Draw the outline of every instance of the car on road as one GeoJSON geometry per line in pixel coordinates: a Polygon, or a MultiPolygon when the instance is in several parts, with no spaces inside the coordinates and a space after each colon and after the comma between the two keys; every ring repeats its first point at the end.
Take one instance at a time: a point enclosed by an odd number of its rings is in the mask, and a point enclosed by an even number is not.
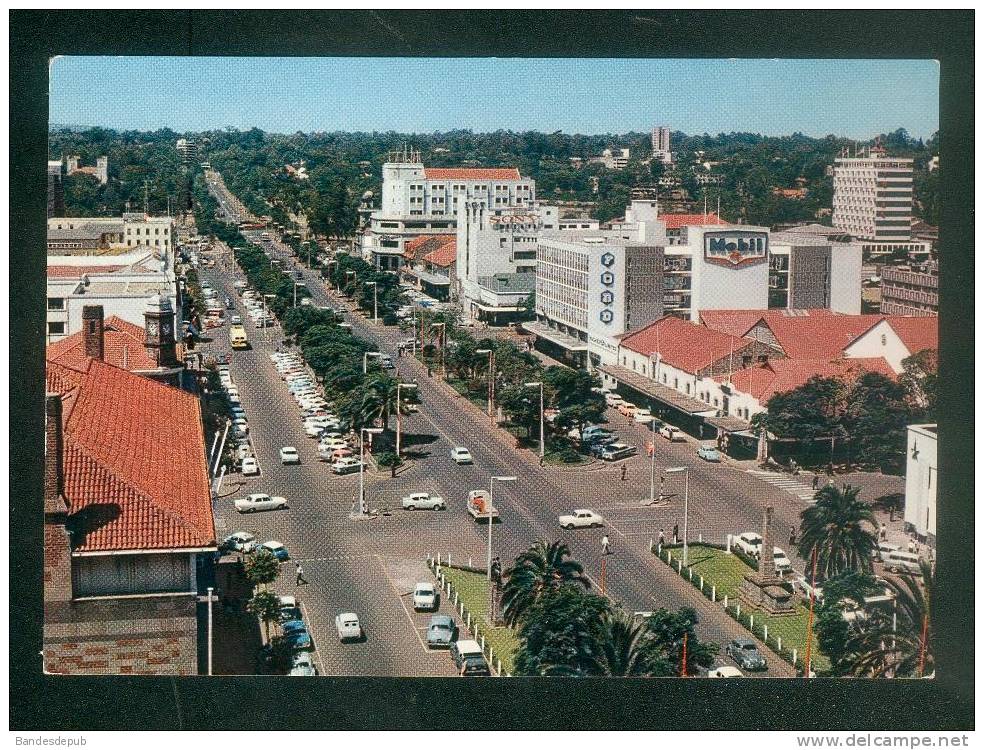
{"type": "Polygon", "coordinates": [[[621,401],[616,407],[617,411],[624,416],[632,418],[639,407],[629,402],[621,401]]]}
{"type": "Polygon", "coordinates": [[[653,417],[650,409],[646,408],[638,408],[633,415],[633,421],[640,423],[648,423],[652,421],[653,417]]]}
{"type": "Polygon", "coordinates": [[[285,446],[280,449],[279,453],[282,464],[300,464],[300,457],[296,447],[290,446],[285,446]]]}
{"type": "Polygon", "coordinates": [[[336,630],[340,641],[343,642],[351,640],[360,640],[365,636],[359,619],[357,614],[352,612],[343,612],[336,616],[335,621],[336,630]]]}
{"type": "Polygon", "coordinates": [[[697,456],[706,461],[714,463],[721,463],[721,455],[715,447],[707,446],[700,446],[697,451],[697,456]]]}
{"type": "Polygon", "coordinates": [[[303,620],[302,614],[295,597],[291,596],[279,596],[279,610],[278,621],[282,623],[292,620],[303,620]]]}
{"type": "Polygon", "coordinates": [[[234,505],[238,512],[244,513],[267,510],[284,509],[288,507],[287,500],[283,497],[273,496],[263,493],[254,493],[235,500],[234,505]]]}
{"type": "Polygon", "coordinates": [[[408,510],[426,509],[433,510],[444,510],[446,505],[442,497],[436,496],[426,492],[416,492],[402,498],[401,504],[403,509],[408,510]]]}
{"type": "Polygon", "coordinates": [[[352,457],[337,459],[331,466],[332,473],[342,475],[359,471],[363,464],[358,458],[352,457]]]}
{"type": "Polygon", "coordinates": [[[755,559],[759,557],[761,552],[762,542],[761,536],[754,532],[744,532],[733,538],[733,544],[746,555],[755,559]]]}
{"type": "Polygon", "coordinates": [[[608,444],[595,444],[591,446],[591,452],[602,460],[611,461],[621,460],[632,456],[637,453],[637,449],[633,446],[616,442],[608,444]]]}
{"type": "Polygon", "coordinates": [[[605,522],[603,517],[589,509],[576,509],[570,514],[566,514],[559,516],[559,522],[561,526],[568,529],[581,528],[591,528],[603,526],[605,522]]]}
{"type": "Polygon", "coordinates": [[[259,475],[259,467],[257,459],[254,457],[248,457],[243,459],[241,467],[241,473],[245,476],[259,475]]]}
{"type": "Polygon", "coordinates": [[[767,662],[765,658],[759,650],[757,644],[754,640],[747,638],[739,638],[731,640],[726,648],[726,654],[731,658],[742,668],[749,671],[763,671],[767,669],[767,662]]]}
{"type": "Polygon", "coordinates": [[[782,574],[792,571],[792,564],[785,552],[780,547],[774,547],[774,567],[776,572],[782,574]]]}
{"type": "Polygon", "coordinates": [[[270,553],[278,560],[282,562],[290,559],[288,551],[285,545],[277,541],[271,540],[259,545],[256,551],[264,550],[270,553]]]}
{"type": "Polygon", "coordinates": [[[685,442],[686,439],[682,431],[677,428],[670,425],[664,425],[659,430],[659,434],[672,442],[685,442]]]}
{"type": "Polygon", "coordinates": [[[418,582],[414,589],[412,597],[412,602],[414,610],[419,611],[431,611],[437,609],[438,605],[438,594],[435,585],[431,582],[418,582]]]}
{"type": "Polygon", "coordinates": [[[235,314],[230,317],[230,325],[242,325],[242,319],[240,315],[235,314]]]}
{"type": "Polygon", "coordinates": [[[307,650],[313,648],[313,642],[305,624],[299,620],[292,620],[282,624],[281,627],[284,639],[294,650],[307,650]]]}
{"type": "Polygon", "coordinates": [[[469,450],[464,447],[458,446],[451,449],[451,456],[455,463],[459,465],[466,464],[473,464],[473,459],[469,450]]]}
{"type": "Polygon", "coordinates": [[[306,677],[317,676],[318,673],[311,652],[307,651],[303,651],[294,654],[290,671],[288,676],[301,677],[306,677]]]}
{"type": "Polygon", "coordinates": [[[457,628],[452,617],[448,615],[436,614],[431,617],[427,630],[426,643],[428,648],[450,648],[452,643],[456,640],[458,632],[457,628]]]}
{"type": "Polygon", "coordinates": [[[617,407],[617,405],[623,402],[623,398],[619,395],[615,393],[605,393],[605,399],[606,405],[610,407],[617,407]]]}
{"type": "Polygon", "coordinates": [[[740,678],[744,676],[738,668],[728,665],[723,665],[710,669],[707,674],[707,677],[712,678],[740,678]]]}
{"type": "Polygon", "coordinates": [[[257,544],[256,537],[252,534],[242,531],[238,531],[224,538],[219,547],[219,552],[235,552],[250,553],[256,548],[257,544]]]}

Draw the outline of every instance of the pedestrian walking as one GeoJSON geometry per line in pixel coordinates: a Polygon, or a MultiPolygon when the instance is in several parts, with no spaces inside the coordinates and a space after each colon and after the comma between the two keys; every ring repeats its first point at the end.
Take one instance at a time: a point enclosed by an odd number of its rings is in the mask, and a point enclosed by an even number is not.
{"type": "Polygon", "coordinates": [[[296,587],[308,583],[303,574],[303,569],[300,562],[296,562],[296,587]]]}
{"type": "Polygon", "coordinates": [[[679,525],[675,524],[673,528],[673,543],[675,544],[679,543],[679,525]]]}
{"type": "Polygon", "coordinates": [[[819,475],[815,472],[813,477],[812,484],[812,488],[813,490],[817,490],[819,485],[819,475]]]}
{"type": "Polygon", "coordinates": [[[791,526],[789,532],[789,546],[794,548],[796,541],[796,534],[795,527],[791,526]]]}
{"type": "Polygon", "coordinates": [[[880,539],[884,542],[887,538],[887,530],[886,525],[883,521],[880,526],[880,539]]]}
{"type": "Polygon", "coordinates": [[[907,547],[907,551],[910,553],[915,553],[916,549],[916,542],[913,535],[911,536],[908,542],[907,547]]]}
{"type": "Polygon", "coordinates": [[[627,466],[623,464],[621,467],[621,480],[624,481],[626,480],[627,472],[627,466]]]}
{"type": "Polygon", "coordinates": [[[609,538],[606,533],[602,538],[601,543],[602,547],[602,551],[605,556],[611,553],[610,548],[610,542],[609,538]]]}
{"type": "Polygon", "coordinates": [[[665,533],[663,528],[659,528],[659,534],[658,538],[660,547],[664,545],[665,543],[665,533]]]}

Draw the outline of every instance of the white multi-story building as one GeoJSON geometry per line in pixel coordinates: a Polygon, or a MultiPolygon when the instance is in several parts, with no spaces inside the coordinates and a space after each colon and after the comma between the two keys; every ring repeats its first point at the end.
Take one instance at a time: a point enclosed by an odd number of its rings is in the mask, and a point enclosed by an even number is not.
{"type": "Polygon", "coordinates": [[[183,138],[177,140],[176,145],[176,149],[184,163],[189,164],[194,163],[198,158],[199,149],[196,141],[183,138]]]}
{"type": "Polygon", "coordinates": [[[658,126],[653,128],[651,138],[652,154],[652,158],[665,164],[672,164],[672,157],[670,135],[670,129],[665,126],[658,126]]]}
{"type": "Polygon", "coordinates": [[[457,227],[456,206],[459,200],[483,202],[490,210],[532,206],[535,199],[535,181],[521,176],[517,168],[428,168],[421,163],[419,151],[392,153],[382,168],[383,185],[380,208],[370,215],[368,231],[362,237],[363,256],[382,270],[399,271],[405,241],[419,235],[455,233],[457,227]]]}
{"type": "Polygon", "coordinates": [[[174,243],[174,217],[154,217],[143,213],[129,212],[120,217],[87,217],[71,218],[67,217],[49,218],[47,224],[49,243],[64,243],[61,247],[53,247],[56,253],[67,254],[66,250],[72,249],[72,240],[77,239],[81,254],[92,249],[87,246],[95,236],[101,236],[99,251],[132,249],[146,247],[163,252],[173,259],[174,243]]]}
{"type": "Polygon", "coordinates": [[[937,458],[937,424],[923,424],[908,426],[904,519],[907,528],[915,532],[918,538],[935,550],[936,544],[936,524],[937,488],[939,477],[937,458]]]}
{"type": "Polygon", "coordinates": [[[630,150],[626,148],[618,149],[611,149],[609,148],[604,150],[600,156],[590,158],[588,163],[602,163],[607,169],[618,170],[622,170],[626,168],[629,162],[630,154],[630,150]]]}

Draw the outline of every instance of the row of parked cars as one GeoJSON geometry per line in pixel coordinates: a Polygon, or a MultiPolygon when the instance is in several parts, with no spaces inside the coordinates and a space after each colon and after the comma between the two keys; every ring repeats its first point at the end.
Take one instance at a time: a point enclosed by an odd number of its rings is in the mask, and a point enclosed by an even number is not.
{"type": "Polygon", "coordinates": [[[228,363],[218,364],[218,372],[221,386],[224,393],[231,422],[229,432],[229,439],[235,447],[235,457],[244,476],[251,476],[259,474],[259,463],[253,454],[249,434],[249,425],[246,412],[242,405],[240,392],[233,380],[228,363]]]}
{"type": "Polygon", "coordinates": [[[275,318],[271,311],[267,308],[260,292],[248,288],[242,290],[242,296],[243,302],[247,315],[257,328],[272,327],[275,323],[275,318]]]}
{"type": "MultiPolygon", "coordinates": [[[[452,616],[436,613],[431,618],[426,630],[426,644],[429,649],[448,648],[458,674],[462,676],[491,676],[491,669],[479,643],[473,640],[458,640],[459,631],[452,616]]],[[[433,582],[420,582],[415,585],[412,597],[414,611],[433,611],[439,608],[439,592],[433,582]]]]}
{"type": "Polygon", "coordinates": [[[206,329],[221,327],[225,324],[225,311],[232,308],[232,302],[227,296],[224,300],[220,299],[219,292],[207,283],[203,283],[201,287],[206,309],[206,314],[203,324],[206,329]]]}

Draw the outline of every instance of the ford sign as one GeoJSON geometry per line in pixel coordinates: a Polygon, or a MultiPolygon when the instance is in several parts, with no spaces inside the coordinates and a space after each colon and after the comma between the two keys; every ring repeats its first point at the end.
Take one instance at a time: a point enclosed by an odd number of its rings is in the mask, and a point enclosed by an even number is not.
{"type": "Polygon", "coordinates": [[[738,266],[749,265],[766,260],[768,249],[768,234],[761,232],[726,231],[728,232],[708,232],[704,234],[705,250],[705,260],[719,265],[738,266]]]}

